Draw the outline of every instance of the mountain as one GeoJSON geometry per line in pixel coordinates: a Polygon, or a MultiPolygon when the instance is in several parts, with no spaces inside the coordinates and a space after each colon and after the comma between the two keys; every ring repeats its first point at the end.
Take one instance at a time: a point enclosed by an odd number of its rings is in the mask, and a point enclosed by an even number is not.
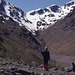
{"type": "MultiPolygon", "coordinates": [[[[70,2],[62,6],[54,5],[51,6],[44,9],[39,9],[31,11],[26,13],[19,8],[3,0],[0,0],[0,58],[4,58],[12,60],[20,60],[20,62],[24,62],[24,64],[29,62],[29,63],[33,61],[40,62],[41,64],[42,60],[40,52],[43,48],[43,46],[47,45],[49,49],[50,52],[55,54],[66,55],[75,56],[75,50],[74,52],[75,46],[75,2],[73,1],[70,2]],[[39,35],[36,37],[32,34],[36,34],[34,33],[38,31],[40,31],[39,35]]],[[[51,66],[56,66],[57,62],[56,61],[51,59],[50,64],[51,62],[51,66]]],[[[58,63],[58,67],[60,66],[58,63]]]]}
{"type": "Polygon", "coordinates": [[[11,4],[10,3],[3,0],[0,0],[0,11],[10,17],[15,21],[19,23],[20,26],[26,26],[24,27],[28,29],[27,30],[31,31],[34,35],[36,31],[45,29],[49,27],[50,26],[51,26],[58,21],[58,20],[63,18],[74,9],[75,5],[75,2],[73,1],[70,2],[62,6],[54,5],[53,5],[49,7],[47,7],[43,9],[39,8],[41,9],[34,10],[26,13],[24,11],[17,7],[11,4]]]}
{"type": "Polygon", "coordinates": [[[34,62],[36,60],[39,58],[36,56],[36,53],[39,54],[39,50],[40,51],[42,47],[41,48],[42,45],[35,39],[34,35],[23,26],[19,26],[19,23],[15,22],[12,18],[6,15],[5,13],[1,12],[0,13],[0,57],[4,58],[8,59],[6,58],[13,60],[13,59],[16,60],[21,60],[19,61],[23,60],[27,62],[29,61],[33,61],[34,58],[34,62]],[[37,59],[35,58],[37,57],[37,59]]]}
{"type": "Polygon", "coordinates": [[[75,49],[74,51],[75,47],[75,9],[70,13],[65,17],[65,18],[60,20],[57,22],[52,26],[48,28],[42,32],[40,34],[40,38],[41,42],[43,39],[45,43],[45,45],[47,45],[51,53],[63,55],[66,55],[75,56],[75,49]]]}
{"type": "Polygon", "coordinates": [[[43,9],[40,9],[42,8],[35,10],[31,11],[26,14],[27,19],[31,21],[33,24],[36,31],[45,29],[49,27],[50,26],[51,26],[59,20],[63,18],[75,8],[75,2],[73,1],[70,2],[62,6],[55,5],[49,6],[51,7],[47,7],[43,9]]]}
{"type": "MultiPolygon", "coordinates": [[[[75,2],[73,1],[70,2],[62,6],[54,5],[51,6],[44,9],[40,9],[42,8],[35,10],[31,11],[26,13],[24,12],[19,8],[3,0],[0,0],[0,19],[1,23],[0,21],[1,29],[0,27],[1,35],[1,50],[3,47],[7,50],[12,49],[14,48],[12,47],[15,47],[15,51],[19,49],[20,47],[18,46],[22,46],[23,50],[25,49],[26,51],[26,49],[31,50],[31,49],[34,50],[39,50],[37,49],[41,50],[41,43],[42,45],[41,41],[40,44],[35,38],[33,34],[37,31],[42,30],[48,28],[46,31],[41,32],[41,40],[45,39],[44,40],[43,43],[49,43],[48,45],[52,50],[52,52],[56,52],[57,54],[57,50],[59,50],[58,53],[59,54],[63,52],[63,54],[67,54],[67,50],[69,50],[69,52],[71,48],[75,48],[73,47],[71,47],[75,45],[74,44],[72,45],[72,41],[71,43],[66,42],[70,39],[70,41],[68,42],[70,42],[72,38],[73,41],[74,35],[73,29],[71,32],[71,30],[67,31],[68,29],[72,29],[68,25],[73,25],[75,20],[73,19],[72,18],[72,15],[68,18],[65,18],[65,17],[69,12],[71,15],[71,13],[75,14],[71,11],[75,8],[75,2]],[[3,41],[2,39],[3,37],[5,41],[6,40],[4,43],[4,45],[2,41],[3,41]],[[70,48],[66,48],[65,45],[68,45],[69,47],[70,48]],[[51,44],[52,40],[54,40],[53,45],[51,44]],[[14,46],[14,44],[16,41],[16,46],[14,46]],[[12,41],[8,42],[7,41],[9,41],[9,39],[12,41]],[[7,47],[10,46],[10,48],[8,49],[7,47]],[[72,19],[73,20],[73,22],[73,24],[72,24],[72,19]],[[10,37],[8,40],[8,36],[10,37]],[[67,22],[70,21],[69,23],[67,22]],[[63,28],[64,26],[64,30],[63,28]],[[63,40],[62,38],[63,36],[63,40]],[[9,44],[6,44],[7,43],[9,44]],[[17,47],[19,48],[16,48],[17,47]]],[[[74,52],[73,50],[72,52],[74,52]]]]}
{"type": "Polygon", "coordinates": [[[0,12],[1,12],[12,18],[14,21],[18,22],[20,26],[25,26],[25,28],[27,28],[30,32],[31,30],[31,28],[30,28],[32,24],[33,23],[26,18],[26,13],[19,8],[13,5],[8,2],[7,2],[4,0],[0,0],[0,12]]]}

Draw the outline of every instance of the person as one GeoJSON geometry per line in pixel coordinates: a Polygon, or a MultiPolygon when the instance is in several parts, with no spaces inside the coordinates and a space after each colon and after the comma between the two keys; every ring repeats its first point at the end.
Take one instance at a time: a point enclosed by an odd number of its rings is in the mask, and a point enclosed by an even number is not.
{"type": "Polygon", "coordinates": [[[73,61],[72,66],[72,71],[75,72],[75,65],[73,61]]]}
{"type": "Polygon", "coordinates": [[[44,69],[47,70],[48,70],[48,62],[50,59],[50,54],[47,47],[45,47],[45,50],[42,50],[41,53],[43,57],[44,61],[44,69]]]}

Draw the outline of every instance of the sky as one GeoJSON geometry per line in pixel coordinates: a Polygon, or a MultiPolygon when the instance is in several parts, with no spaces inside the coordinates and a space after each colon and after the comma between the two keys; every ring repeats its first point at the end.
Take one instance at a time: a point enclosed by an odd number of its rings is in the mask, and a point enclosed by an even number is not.
{"type": "MultiPolygon", "coordinates": [[[[43,8],[48,7],[54,4],[59,5],[60,6],[65,4],[73,0],[4,0],[20,8],[25,12],[27,12],[40,8],[45,9],[43,8]]],[[[74,0],[74,1],[75,1],[75,0],[74,0]]]]}

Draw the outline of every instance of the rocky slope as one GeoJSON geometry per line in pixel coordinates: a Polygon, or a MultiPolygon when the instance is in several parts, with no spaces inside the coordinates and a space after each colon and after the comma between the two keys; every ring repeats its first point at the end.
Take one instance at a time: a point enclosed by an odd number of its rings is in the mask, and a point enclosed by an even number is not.
{"type": "Polygon", "coordinates": [[[23,63],[14,62],[8,63],[10,62],[5,62],[5,63],[2,61],[1,60],[0,67],[0,75],[75,75],[75,72],[68,72],[68,69],[72,67],[62,67],[61,69],[57,69],[55,66],[55,68],[51,68],[49,67],[48,71],[45,71],[43,67],[44,66],[38,65],[34,62],[30,63],[32,64],[27,65],[23,63]]]}

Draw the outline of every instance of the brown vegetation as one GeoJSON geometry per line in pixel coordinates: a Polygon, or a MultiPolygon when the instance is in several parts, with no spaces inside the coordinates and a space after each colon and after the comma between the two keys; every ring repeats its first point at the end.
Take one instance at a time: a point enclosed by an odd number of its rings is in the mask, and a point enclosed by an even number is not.
{"type": "Polygon", "coordinates": [[[14,21],[9,17],[8,16],[9,20],[4,19],[7,17],[7,16],[3,14],[2,15],[1,17],[0,15],[0,57],[4,58],[8,58],[16,60],[25,60],[26,62],[30,61],[34,61],[31,59],[35,59],[34,58],[33,54],[29,54],[31,53],[29,52],[34,53],[33,51],[37,52],[36,53],[40,51],[41,49],[41,44],[35,39],[33,34],[26,29],[26,28],[22,26],[18,26],[20,25],[14,21]]]}

